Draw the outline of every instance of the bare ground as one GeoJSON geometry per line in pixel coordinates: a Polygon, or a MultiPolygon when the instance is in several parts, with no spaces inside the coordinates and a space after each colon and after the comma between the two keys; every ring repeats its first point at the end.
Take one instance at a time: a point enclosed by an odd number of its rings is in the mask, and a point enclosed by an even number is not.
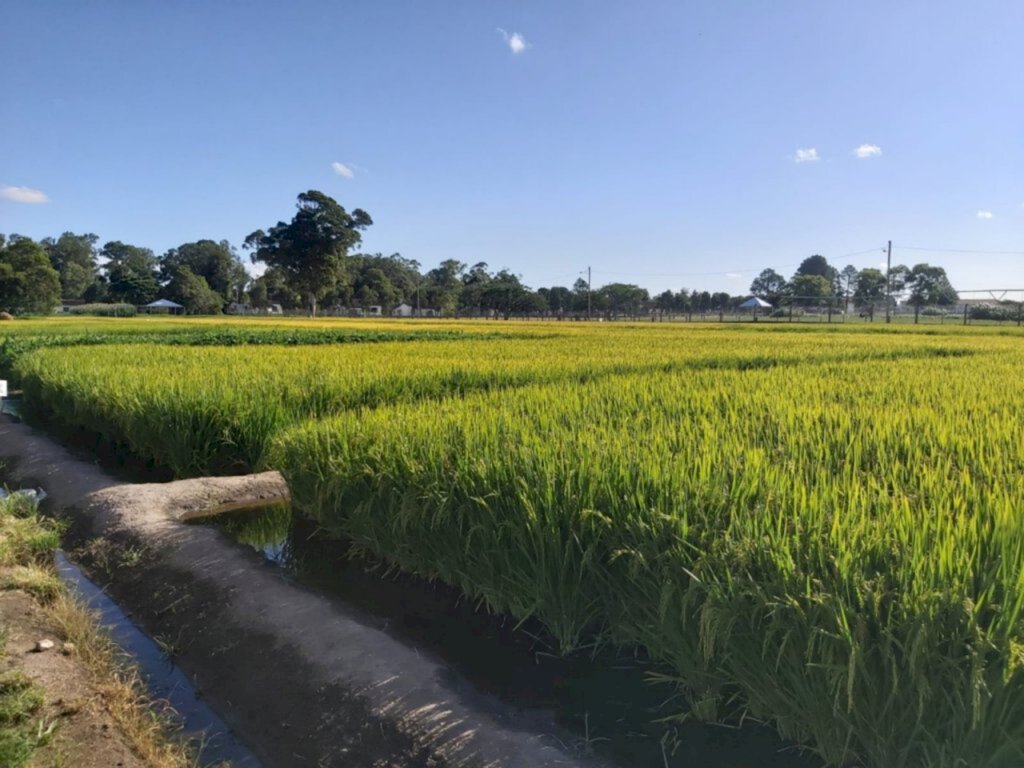
{"type": "Polygon", "coordinates": [[[63,766],[78,768],[145,768],[147,763],[134,753],[129,741],[107,709],[105,695],[94,683],[87,669],[75,652],[62,653],[63,637],[60,630],[32,596],[20,590],[0,591],[0,626],[7,632],[7,642],[0,669],[4,672],[15,670],[23,672],[45,693],[44,707],[37,715],[46,727],[55,725],[51,742],[36,751],[29,765],[39,768],[63,766]],[[36,641],[43,639],[55,641],[55,648],[44,652],[35,652],[36,641]]]}

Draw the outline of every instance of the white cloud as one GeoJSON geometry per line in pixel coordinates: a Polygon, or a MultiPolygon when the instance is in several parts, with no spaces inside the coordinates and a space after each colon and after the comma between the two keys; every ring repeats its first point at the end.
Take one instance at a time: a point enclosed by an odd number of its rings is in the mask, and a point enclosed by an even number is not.
{"type": "Polygon", "coordinates": [[[498,28],[506,43],[513,54],[521,54],[529,45],[523,36],[517,32],[510,33],[501,28],[498,28]]]}
{"type": "Polygon", "coordinates": [[[354,178],[354,174],[353,170],[341,162],[335,161],[331,165],[333,171],[338,175],[349,179],[354,178]]]}
{"type": "Polygon", "coordinates": [[[0,196],[7,199],[18,202],[32,204],[40,204],[49,202],[47,195],[41,191],[27,187],[15,186],[5,186],[0,188],[0,196]]]}
{"type": "Polygon", "coordinates": [[[866,144],[862,144],[853,151],[858,159],[866,159],[872,157],[882,155],[882,150],[878,145],[866,144]]]}
{"type": "Polygon", "coordinates": [[[730,272],[725,275],[728,279],[738,279],[742,277],[743,273],[735,272],[730,272]]]}
{"type": "Polygon", "coordinates": [[[986,210],[979,210],[976,215],[978,219],[985,220],[989,220],[994,218],[994,214],[990,211],[986,210]]]}
{"type": "Polygon", "coordinates": [[[795,163],[815,162],[819,160],[819,157],[816,148],[798,148],[794,156],[795,163]]]}

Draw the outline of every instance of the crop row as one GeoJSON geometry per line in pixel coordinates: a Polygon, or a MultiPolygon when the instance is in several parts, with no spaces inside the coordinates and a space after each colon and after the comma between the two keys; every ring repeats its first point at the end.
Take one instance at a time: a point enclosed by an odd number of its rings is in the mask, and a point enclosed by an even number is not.
{"type": "Polygon", "coordinates": [[[180,329],[170,326],[155,331],[97,332],[21,335],[0,338],[0,374],[15,375],[17,360],[28,353],[42,348],[87,347],[132,344],[203,347],[262,346],[311,346],[405,341],[449,341],[477,338],[502,338],[494,334],[470,333],[453,329],[423,329],[415,331],[345,328],[327,329],[295,328],[200,328],[180,329]]]}
{"type": "Polygon", "coordinates": [[[797,366],[705,368],[608,376],[570,387],[559,383],[346,413],[294,427],[281,438],[273,461],[286,476],[298,509],[374,558],[456,586],[496,610],[541,620],[564,649],[603,638],[641,647],[670,670],[695,714],[712,719],[745,713],[773,722],[781,733],[813,748],[830,765],[1000,768],[1024,763],[1024,430],[1024,353],[1010,346],[988,355],[847,361],[816,359],[808,348],[797,366]]]}
{"type": "Polygon", "coordinates": [[[308,418],[321,418],[354,409],[462,395],[471,392],[553,382],[579,383],[608,375],[635,372],[768,367],[838,359],[866,360],[970,353],[1007,344],[1006,339],[985,339],[989,343],[969,345],[958,339],[903,336],[883,339],[848,335],[776,335],[713,331],[644,334],[633,329],[632,333],[459,339],[311,346],[182,346],[155,344],[50,347],[20,354],[13,369],[25,393],[23,411],[62,427],[86,431],[124,445],[139,456],[170,468],[180,476],[247,471],[265,467],[270,442],[281,429],[308,418]]]}

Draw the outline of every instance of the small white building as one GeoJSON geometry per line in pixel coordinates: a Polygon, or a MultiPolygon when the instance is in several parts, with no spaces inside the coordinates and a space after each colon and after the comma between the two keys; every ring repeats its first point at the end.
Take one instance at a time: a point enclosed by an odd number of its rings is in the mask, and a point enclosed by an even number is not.
{"type": "Polygon", "coordinates": [[[417,309],[406,303],[402,303],[393,309],[391,313],[393,317],[411,318],[412,317],[440,317],[440,311],[432,308],[423,308],[417,309]]]}
{"type": "Polygon", "coordinates": [[[740,304],[738,308],[744,310],[772,309],[772,305],[768,302],[758,297],[754,296],[740,304]]]}

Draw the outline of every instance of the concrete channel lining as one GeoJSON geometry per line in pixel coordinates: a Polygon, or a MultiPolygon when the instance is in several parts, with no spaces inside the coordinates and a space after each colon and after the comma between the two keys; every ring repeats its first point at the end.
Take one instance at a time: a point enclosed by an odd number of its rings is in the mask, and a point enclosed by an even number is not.
{"type": "MultiPolygon", "coordinates": [[[[182,524],[189,518],[287,498],[287,487],[278,473],[149,484],[124,484],[27,426],[0,416],[0,453],[9,483],[44,487],[51,504],[71,516],[82,552],[103,548],[105,563],[116,562],[105,587],[149,634],[175,638],[175,659],[240,738],[268,765],[532,768],[607,765],[558,729],[549,713],[521,711],[473,689],[430,654],[390,636],[342,603],[296,584],[254,552],[234,542],[213,527],[182,524]]],[[[86,555],[84,566],[94,575],[98,568],[86,555]]]]}

